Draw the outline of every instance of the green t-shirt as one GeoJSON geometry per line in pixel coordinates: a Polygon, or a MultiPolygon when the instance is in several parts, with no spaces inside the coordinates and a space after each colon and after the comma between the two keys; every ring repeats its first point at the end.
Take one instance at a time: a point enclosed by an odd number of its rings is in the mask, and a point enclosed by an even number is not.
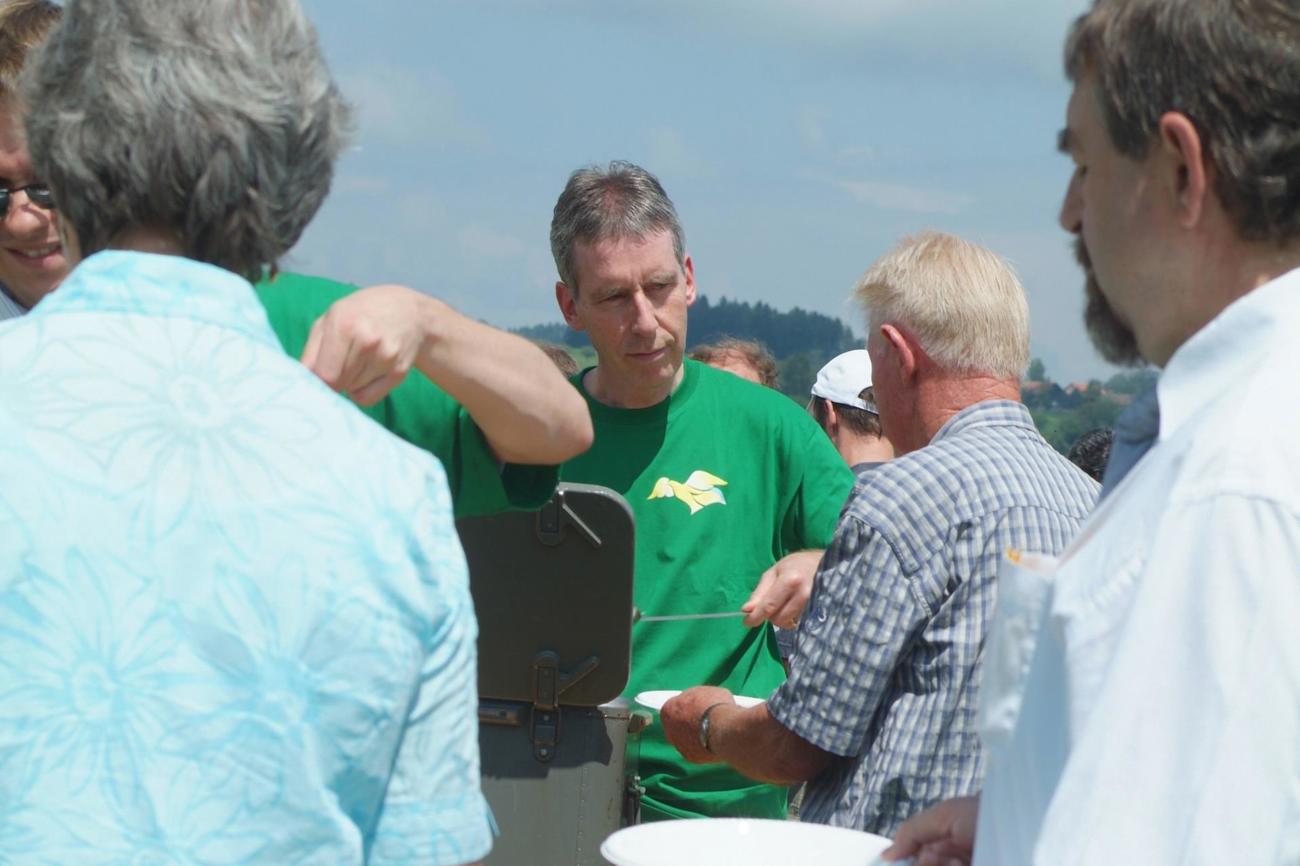
{"type": "MultiPolygon", "coordinates": [[[[561,480],[600,484],[616,490],[628,500],[636,517],[635,604],[647,616],[735,611],[748,599],[763,572],[786,553],[828,545],[854,477],[823,431],[788,397],[687,359],[683,380],[671,398],[654,407],[632,410],[611,408],[592,399],[581,386],[582,373],[573,379],[587,398],[596,431],[592,449],[560,467],[561,480]]],[[[771,628],[745,629],[738,618],[660,623],[641,622],[634,625],[632,667],[627,694],[708,684],[725,686],[737,694],[765,698],[785,679],[771,628]]],[[[784,817],[787,791],[751,781],[723,765],[689,765],[665,739],[658,722],[641,735],[640,772],[647,791],[642,807],[646,819],[709,816],[784,817]]]]}
{"type": "MultiPolygon", "coordinates": [[[[537,508],[551,496],[558,476],[555,467],[500,465],[483,435],[463,407],[418,371],[413,371],[387,397],[371,407],[357,407],[397,436],[436,455],[445,468],[456,517],[485,514],[512,508],[537,508]]],[[[334,302],[354,292],[357,287],[317,277],[280,273],[273,279],[263,280],[254,286],[272,327],[288,355],[300,358],[313,324],[334,302]]]]}

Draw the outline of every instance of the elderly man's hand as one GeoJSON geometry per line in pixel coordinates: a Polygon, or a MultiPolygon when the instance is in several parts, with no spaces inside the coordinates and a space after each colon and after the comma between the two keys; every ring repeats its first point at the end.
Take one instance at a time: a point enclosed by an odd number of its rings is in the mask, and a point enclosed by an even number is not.
{"type": "Polygon", "coordinates": [[[966,866],[972,860],[979,806],[979,796],[948,799],[911,818],[900,827],[892,846],[883,853],[883,859],[889,862],[914,856],[914,866],[966,866]]]}
{"type": "Polygon", "coordinates": [[[754,627],[767,620],[782,628],[795,628],[811,594],[813,579],[821,560],[823,550],[808,550],[790,554],[778,561],[762,575],[756,588],[746,603],[740,607],[747,614],[743,622],[746,627],[754,627]]]}
{"type": "Polygon", "coordinates": [[[701,716],[711,706],[721,703],[734,704],[732,693],[728,689],[712,686],[699,686],[687,690],[666,702],[660,712],[660,718],[665,730],[666,738],[689,762],[701,764],[719,762],[719,758],[704,749],[700,741],[699,733],[701,716]]]}
{"type": "Polygon", "coordinates": [[[438,301],[406,287],[394,285],[383,285],[362,289],[336,302],[314,324],[303,352],[301,362],[335,390],[347,394],[360,405],[368,406],[378,402],[402,381],[415,364],[430,332],[430,318],[437,315],[438,301]]]}

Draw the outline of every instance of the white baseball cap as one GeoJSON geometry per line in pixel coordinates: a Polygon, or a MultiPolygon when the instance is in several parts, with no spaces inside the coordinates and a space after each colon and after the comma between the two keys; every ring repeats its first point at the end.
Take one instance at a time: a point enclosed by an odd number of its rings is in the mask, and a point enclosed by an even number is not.
{"type": "Polygon", "coordinates": [[[823,398],[835,403],[851,406],[878,414],[877,407],[859,396],[861,392],[872,384],[872,369],[868,351],[859,349],[846,352],[838,355],[821,368],[811,389],[812,396],[823,398]]]}

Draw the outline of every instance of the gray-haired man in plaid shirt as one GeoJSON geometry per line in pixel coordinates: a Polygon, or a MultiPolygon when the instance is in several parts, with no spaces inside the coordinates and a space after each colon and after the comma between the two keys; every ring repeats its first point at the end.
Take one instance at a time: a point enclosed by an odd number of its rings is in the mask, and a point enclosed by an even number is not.
{"type": "Polygon", "coordinates": [[[1019,379],[1029,360],[1028,312],[1023,289],[1010,269],[996,254],[952,236],[928,233],[906,240],[875,264],[858,284],[857,295],[867,308],[873,387],[885,432],[902,455],[859,481],[823,560],[797,635],[798,656],[789,679],[762,705],[742,710],[727,691],[713,687],[692,688],[664,706],[661,716],[670,741],[691,761],[726,762],[755,779],[787,784],[809,781],[801,819],[891,835],[903,820],[935,802],[978,790],[984,768],[974,720],[983,645],[996,601],[995,574],[1007,548],[1053,553],[1065,547],[1095,502],[1097,485],[1044,441],[1019,398],[1019,379]]]}

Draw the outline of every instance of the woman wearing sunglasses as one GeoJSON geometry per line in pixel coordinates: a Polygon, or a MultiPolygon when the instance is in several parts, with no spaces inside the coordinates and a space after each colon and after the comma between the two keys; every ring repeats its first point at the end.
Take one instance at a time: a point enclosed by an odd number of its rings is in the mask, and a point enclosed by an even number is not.
{"type": "Polygon", "coordinates": [[[0,8],[0,321],[21,315],[57,286],[67,271],[49,187],[34,177],[23,131],[21,105],[17,91],[18,77],[29,49],[43,40],[57,20],[58,12],[47,4],[11,2],[0,8]]]}

